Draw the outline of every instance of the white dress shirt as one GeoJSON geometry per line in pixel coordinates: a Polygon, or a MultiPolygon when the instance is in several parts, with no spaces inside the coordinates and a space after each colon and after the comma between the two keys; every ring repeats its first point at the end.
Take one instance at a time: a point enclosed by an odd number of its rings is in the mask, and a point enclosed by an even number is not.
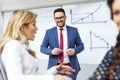
{"type": "MultiPolygon", "coordinates": [[[[69,63],[70,62],[69,59],[68,54],[66,52],[67,47],[68,49],[68,45],[67,40],[68,42],[67,37],[67,31],[66,26],[64,26],[62,31],[63,37],[63,46],[64,58],[63,63],[69,63]]],[[[58,35],[59,45],[60,43],[60,36],[59,33],[60,35],[60,31],[59,28],[61,28],[57,26],[58,35]]]]}
{"type": "Polygon", "coordinates": [[[52,73],[53,70],[53,72],[55,71],[55,67],[52,68],[52,70],[49,70],[48,73],[44,74],[37,74],[38,67],[36,66],[38,65],[36,61],[37,61],[37,59],[30,55],[27,51],[28,47],[24,44],[22,44],[18,41],[17,40],[13,40],[9,41],[8,43],[6,43],[2,52],[1,58],[7,74],[8,80],[54,80],[53,75],[49,73],[52,73]]]}

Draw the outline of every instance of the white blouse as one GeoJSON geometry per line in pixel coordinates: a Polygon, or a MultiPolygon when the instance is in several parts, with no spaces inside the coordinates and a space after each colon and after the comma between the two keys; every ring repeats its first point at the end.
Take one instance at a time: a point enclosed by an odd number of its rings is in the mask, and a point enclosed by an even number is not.
{"type": "MultiPolygon", "coordinates": [[[[15,40],[12,40],[10,41],[5,45],[1,55],[1,58],[7,74],[8,80],[54,80],[53,76],[50,71],[51,71],[53,70],[49,70],[48,73],[44,74],[37,74],[38,67],[36,66],[38,65],[36,61],[37,61],[37,59],[30,55],[27,51],[27,46],[25,44],[21,44],[19,41],[15,40]]],[[[54,69],[55,71],[55,68],[54,69]]]]}

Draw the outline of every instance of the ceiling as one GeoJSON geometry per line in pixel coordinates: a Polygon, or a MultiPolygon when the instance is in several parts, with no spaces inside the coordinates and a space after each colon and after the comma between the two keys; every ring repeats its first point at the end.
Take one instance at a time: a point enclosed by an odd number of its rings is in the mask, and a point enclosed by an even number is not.
{"type": "Polygon", "coordinates": [[[3,11],[16,10],[14,9],[26,8],[24,9],[29,8],[43,7],[54,6],[66,4],[80,3],[87,2],[94,2],[98,1],[96,2],[101,1],[106,1],[104,0],[0,0],[0,10],[3,11]]]}

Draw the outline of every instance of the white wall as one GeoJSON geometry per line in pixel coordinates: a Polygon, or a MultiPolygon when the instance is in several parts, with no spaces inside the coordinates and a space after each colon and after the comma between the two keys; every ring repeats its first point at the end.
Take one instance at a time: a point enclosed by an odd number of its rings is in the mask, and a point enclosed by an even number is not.
{"type": "MultiPolygon", "coordinates": [[[[105,1],[107,0],[23,0],[25,1],[19,0],[0,0],[0,18],[3,18],[1,16],[1,12],[5,12],[12,11],[18,9],[34,9],[39,8],[50,7],[54,7],[64,5],[74,4],[85,3],[98,2],[105,1]]],[[[4,27],[1,27],[5,25],[2,23],[0,23],[0,35],[2,33],[4,29],[2,28],[4,27]]],[[[1,22],[3,22],[3,19],[0,19],[1,22]]]]}

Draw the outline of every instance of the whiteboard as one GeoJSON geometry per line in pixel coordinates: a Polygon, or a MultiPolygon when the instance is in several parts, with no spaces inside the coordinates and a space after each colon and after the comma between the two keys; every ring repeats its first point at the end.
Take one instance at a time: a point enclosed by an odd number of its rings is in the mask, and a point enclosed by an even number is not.
{"type": "Polygon", "coordinates": [[[73,5],[63,6],[64,10],[65,9],[68,16],[67,19],[67,24],[77,27],[79,31],[79,33],[81,37],[85,47],[85,50],[81,53],[78,56],[80,63],[96,64],[101,62],[101,60],[104,56],[107,51],[111,48],[112,45],[113,47],[116,41],[116,36],[118,32],[118,30],[115,24],[110,19],[110,12],[108,6],[107,7],[106,2],[97,2],[95,3],[88,3],[73,5]]]}
{"type": "MultiPolygon", "coordinates": [[[[96,64],[100,63],[105,54],[107,50],[109,50],[112,45],[113,47],[116,41],[116,36],[118,32],[118,30],[115,24],[111,19],[110,21],[110,12],[106,4],[106,2],[96,2],[94,3],[87,3],[81,4],[65,5],[61,6],[44,8],[31,9],[29,9],[37,14],[38,14],[37,23],[38,30],[36,36],[35,40],[34,41],[30,41],[30,47],[35,51],[38,58],[43,59],[48,59],[48,55],[45,55],[40,52],[40,46],[42,42],[46,30],[54,26],[55,26],[53,12],[56,8],[61,7],[63,7],[65,10],[67,17],[67,25],[69,25],[78,28],[79,33],[82,40],[84,44],[85,48],[86,49],[79,54],[78,53],[78,58],[80,63],[91,64],[96,64]]],[[[11,13],[12,12],[4,12],[4,29],[8,21],[9,17],[11,13]]]]}

